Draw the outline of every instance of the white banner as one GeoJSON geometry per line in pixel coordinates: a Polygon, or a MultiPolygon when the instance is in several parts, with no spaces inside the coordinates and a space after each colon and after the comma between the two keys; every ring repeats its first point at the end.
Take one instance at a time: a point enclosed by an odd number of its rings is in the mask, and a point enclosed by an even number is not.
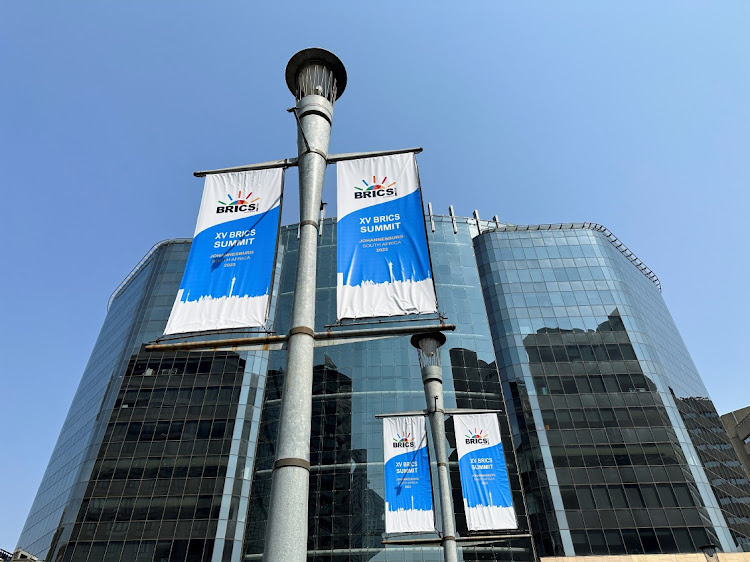
{"type": "Polygon", "coordinates": [[[513,507],[505,458],[496,414],[465,414],[453,416],[459,462],[459,468],[468,530],[487,530],[516,529],[517,525],[515,512],[513,507]]]}
{"type": "Polygon", "coordinates": [[[435,531],[432,492],[425,426],[425,419],[423,416],[383,418],[384,444],[385,516],[385,533],[408,533],[431,532],[435,531]]]}
{"type": "Polygon", "coordinates": [[[337,319],[400,315],[436,312],[437,306],[428,250],[415,156],[410,153],[346,161],[337,163],[337,319]]]}
{"type": "Polygon", "coordinates": [[[263,327],[266,321],[279,227],[283,181],[283,171],[279,168],[263,170],[207,175],[195,233],[182,281],[165,332],[169,334],[232,328],[263,327]]]}

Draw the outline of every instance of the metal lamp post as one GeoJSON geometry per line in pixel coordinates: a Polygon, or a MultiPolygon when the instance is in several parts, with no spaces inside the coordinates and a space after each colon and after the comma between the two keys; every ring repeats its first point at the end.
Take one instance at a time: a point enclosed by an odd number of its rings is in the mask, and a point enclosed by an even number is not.
{"type": "Polygon", "coordinates": [[[263,557],[264,562],[306,562],[307,554],[313,366],[315,345],[333,345],[354,339],[376,337],[391,337],[418,332],[411,341],[418,350],[428,408],[437,456],[444,535],[442,539],[446,562],[457,562],[457,555],[445,442],[442,374],[438,349],[446,340],[441,330],[455,330],[452,324],[353,329],[335,333],[314,331],[315,317],[316,269],[319,220],[324,176],[327,164],[354,159],[422,152],[420,147],[380,151],[328,154],[334,104],[346,88],[347,76],[343,63],[331,52],[316,47],[297,52],[286,65],[286,83],[296,99],[296,106],[290,109],[297,122],[298,157],[233,167],[193,172],[195,176],[297,166],[299,170],[300,215],[298,260],[290,330],[288,335],[278,334],[221,340],[161,343],[152,343],[146,346],[147,351],[185,350],[190,349],[247,351],[287,348],[286,374],[280,413],[276,458],[274,463],[263,557]]]}
{"type": "Polygon", "coordinates": [[[267,562],[306,562],[307,556],[308,507],[315,311],[316,265],[318,221],[335,101],[344,91],[347,79],[344,65],[334,54],[322,49],[310,48],[299,52],[290,59],[286,69],[286,83],[296,99],[294,111],[298,124],[298,150],[300,217],[299,247],[295,290],[290,331],[287,343],[287,361],[284,391],[282,397],[277,454],[274,465],[263,560],[267,562]]]}
{"type": "Polygon", "coordinates": [[[444,551],[444,558],[446,562],[457,562],[457,550],[453,517],[453,508],[445,442],[445,412],[443,396],[443,390],[442,367],[439,348],[446,342],[446,336],[439,331],[429,333],[418,333],[412,336],[411,343],[418,351],[427,409],[437,463],[440,503],[442,517],[443,533],[442,543],[444,551]]]}

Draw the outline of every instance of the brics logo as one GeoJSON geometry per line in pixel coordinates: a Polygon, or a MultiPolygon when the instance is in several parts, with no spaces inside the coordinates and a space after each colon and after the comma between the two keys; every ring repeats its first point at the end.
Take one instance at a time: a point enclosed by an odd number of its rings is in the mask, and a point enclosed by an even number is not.
{"type": "Polygon", "coordinates": [[[397,433],[393,439],[392,448],[414,448],[415,446],[414,439],[409,432],[402,437],[400,433],[397,433]]]}
{"type": "Polygon", "coordinates": [[[227,197],[230,202],[226,203],[222,201],[217,201],[223,206],[217,207],[216,213],[234,213],[232,212],[245,213],[255,212],[259,209],[259,205],[256,202],[260,200],[259,196],[251,200],[252,192],[247,193],[243,198],[242,191],[238,191],[237,200],[227,193],[227,197]]]}
{"type": "Polygon", "coordinates": [[[378,182],[377,183],[376,176],[372,176],[372,185],[363,179],[362,182],[365,186],[365,188],[354,186],[357,191],[354,192],[354,198],[358,199],[386,197],[393,197],[397,196],[397,191],[395,187],[393,187],[396,183],[395,181],[387,185],[385,185],[387,177],[384,177],[382,181],[378,182]]]}
{"type": "Polygon", "coordinates": [[[465,441],[467,445],[472,444],[489,444],[488,435],[483,433],[483,430],[479,430],[479,433],[475,428],[473,433],[465,435],[465,441]]]}

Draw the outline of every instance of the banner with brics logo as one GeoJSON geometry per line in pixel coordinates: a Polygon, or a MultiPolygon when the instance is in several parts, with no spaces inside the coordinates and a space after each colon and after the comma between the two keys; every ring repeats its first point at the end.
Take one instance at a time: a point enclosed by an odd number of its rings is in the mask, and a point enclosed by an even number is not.
{"type": "Polygon", "coordinates": [[[247,327],[262,327],[266,323],[281,214],[283,171],[279,168],[262,170],[207,175],[195,233],[184,274],[165,332],[169,334],[247,327]]]}
{"type": "Polygon", "coordinates": [[[468,529],[472,531],[477,530],[489,530],[516,529],[517,525],[515,512],[513,506],[506,463],[496,414],[462,414],[453,416],[459,465],[460,477],[468,529]]]}
{"type": "Polygon", "coordinates": [[[437,312],[435,291],[430,264],[415,155],[409,153],[337,162],[337,238],[337,318],[363,318],[437,312]]]}
{"type": "Polygon", "coordinates": [[[385,519],[385,533],[401,533],[434,532],[435,528],[429,458],[428,457],[425,417],[421,416],[405,416],[383,418],[384,442],[385,519]]]}

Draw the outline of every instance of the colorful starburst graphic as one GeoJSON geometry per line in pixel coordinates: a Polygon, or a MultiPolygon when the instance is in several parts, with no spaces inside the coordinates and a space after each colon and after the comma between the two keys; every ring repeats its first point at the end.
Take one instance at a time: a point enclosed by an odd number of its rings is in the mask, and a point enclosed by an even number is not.
{"type": "Polygon", "coordinates": [[[395,181],[387,185],[385,185],[387,178],[388,177],[384,177],[383,180],[378,183],[375,175],[372,178],[372,184],[368,184],[368,182],[363,179],[362,182],[366,187],[362,188],[355,185],[355,189],[362,191],[369,191],[385,189],[391,187],[397,183],[395,181]]]}
{"type": "Polygon", "coordinates": [[[243,198],[242,194],[242,190],[238,191],[237,199],[235,199],[229,194],[226,195],[230,202],[226,203],[222,201],[217,201],[221,204],[227,206],[233,206],[253,203],[259,200],[259,196],[251,200],[252,192],[248,192],[243,198]]]}
{"type": "Polygon", "coordinates": [[[392,438],[394,442],[401,442],[405,443],[412,442],[414,439],[409,432],[402,437],[400,433],[396,433],[396,438],[392,438]]]}
{"type": "Polygon", "coordinates": [[[483,430],[479,430],[479,432],[478,433],[476,427],[473,434],[467,434],[466,437],[468,439],[487,439],[488,435],[487,434],[483,434],[483,430]]]}

